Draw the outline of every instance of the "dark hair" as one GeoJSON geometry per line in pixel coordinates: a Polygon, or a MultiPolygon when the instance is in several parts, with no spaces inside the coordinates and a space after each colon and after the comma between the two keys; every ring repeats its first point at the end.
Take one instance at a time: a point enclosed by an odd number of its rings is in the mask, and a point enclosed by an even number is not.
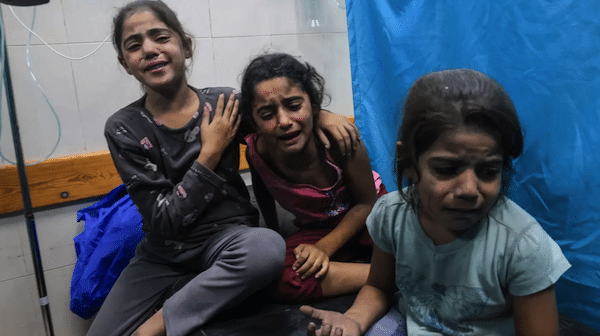
{"type": "Polygon", "coordinates": [[[163,2],[159,0],[136,0],[120,8],[113,20],[113,44],[118,54],[119,58],[123,57],[121,46],[122,41],[123,27],[125,20],[135,13],[147,10],[153,13],[156,17],[158,19],[164,23],[180,37],[183,47],[187,51],[192,51],[192,44],[191,35],[185,32],[182,25],[173,11],[163,2]]]}
{"type": "MultiPolygon", "coordinates": [[[[402,125],[399,130],[398,139],[403,144],[396,154],[396,171],[398,188],[404,198],[415,206],[413,194],[402,192],[403,176],[405,171],[412,167],[418,167],[418,158],[430,148],[443,132],[457,128],[463,125],[472,125],[480,127],[496,137],[501,146],[503,157],[503,168],[500,194],[504,195],[508,192],[512,170],[512,160],[521,154],[523,147],[523,135],[515,108],[509,96],[500,84],[483,73],[468,69],[453,69],[426,74],[415,81],[409,91],[404,106],[402,125]]],[[[415,182],[407,180],[409,186],[415,182]]]]}
{"type": "Polygon", "coordinates": [[[241,83],[241,91],[240,108],[242,112],[242,117],[247,124],[255,125],[252,115],[252,107],[255,101],[256,87],[260,82],[274,78],[280,77],[284,77],[288,79],[293,83],[300,85],[303,90],[308,96],[310,100],[313,116],[315,123],[324,100],[327,96],[324,92],[324,80],[309,63],[303,63],[291,55],[284,53],[272,53],[259,56],[251,61],[244,71],[241,83]]]}

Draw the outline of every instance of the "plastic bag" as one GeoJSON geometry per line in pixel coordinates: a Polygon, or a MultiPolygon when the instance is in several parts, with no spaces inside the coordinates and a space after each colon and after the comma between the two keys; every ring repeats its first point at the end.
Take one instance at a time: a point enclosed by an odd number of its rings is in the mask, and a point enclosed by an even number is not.
{"type": "Polygon", "coordinates": [[[127,193],[124,185],[120,185],[101,200],[94,204],[77,212],[77,221],[85,220],[85,230],[74,238],[77,261],[72,275],[70,308],[75,314],[87,320],[98,311],[116,280],[135,253],[136,246],[145,237],[142,228],[142,217],[127,193]]]}

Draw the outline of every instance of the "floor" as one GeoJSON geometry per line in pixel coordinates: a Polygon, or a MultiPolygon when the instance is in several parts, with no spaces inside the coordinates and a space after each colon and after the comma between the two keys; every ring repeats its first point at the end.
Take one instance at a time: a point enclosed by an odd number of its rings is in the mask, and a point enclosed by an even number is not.
{"type": "MultiPolygon", "coordinates": [[[[207,326],[191,336],[253,336],[257,335],[266,336],[296,336],[305,335],[308,323],[315,320],[305,316],[299,311],[299,305],[289,305],[270,303],[256,295],[241,304],[240,306],[217,317],[207,326]]],[[[560,336],[600,336],[599,332],[578,322],[571,317],[560,314],[560,336]]],[[[351,306],[354,300],[354,294],[328,300],[312,305],[317,308],[343,312],[351,306]]]]}

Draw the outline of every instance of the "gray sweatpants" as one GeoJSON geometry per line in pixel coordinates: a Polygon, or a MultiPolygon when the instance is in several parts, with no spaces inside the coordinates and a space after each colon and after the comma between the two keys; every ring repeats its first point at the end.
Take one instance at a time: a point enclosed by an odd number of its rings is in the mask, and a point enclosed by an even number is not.
{"type": "Polygon", "coordinates": [[[156,312],[162,294],[176,281],[191,274],[198,274],[164,303],[163,312],[168,336],[184,336],[203,325],[219,312],[232,307],[255,292],[267,286],[279,276],[284,263],[285,253],[285,244],[283,238],[273,230],[236,225],[216,233],[206,241],[202,248],[175,251],[171,249],[160,250],[143,241],[138,247],[135,256],[119,277],[96,316],[87,335],[92,336],[127,336],[156,312]]]}

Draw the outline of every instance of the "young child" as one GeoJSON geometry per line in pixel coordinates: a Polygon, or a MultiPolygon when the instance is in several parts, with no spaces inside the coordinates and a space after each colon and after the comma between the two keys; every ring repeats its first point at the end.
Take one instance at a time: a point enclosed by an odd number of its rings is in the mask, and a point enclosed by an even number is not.
{"type": "MultiPolygon", "coordinates": [[[[409,91],[404,107],[404,114],[398,138],[396,158],[399,189],[406,178],[408,187],[380,198],[366,222],[375,244],[371,270],[367,283],[360,291],[352,307],[344,314],[319,310],[306,306],[300,308],[304,314],[323,320],[320,330],[311,322],[308,335],[362,335],[396,303],[405,319],[408,335],[558,335],[558,316],[553,285],[570,266],[557,244],[548,236],[534,218],[506,197],[513,159],[519,156],[523,147],[523,137],[515,109],[508,95],[497,82],[477,71],[461,69],[430,73],[418,79],[409,91]],[[399,301],[393,302],[396,289],[400,295],[399,301]]],[[[384,335],[376,324],[368,334],[384,335]]],[[[385,335],[406,333],[401,329],[385,335]]]]}
{"type": "MultiPolygon", "coordinates": [[[[276,53],[259,56],[251,61],[243,74],[240,107],[244,118],[254,125],[256,133],[246,136],[247,156],[251,168],[255,195],[268,227],[279,228],[274,200],[294,215],[298,231],[286,239],[286,256],[284,269],[277,287],[277,296],[283,301],[293,303],[304,303],[319,300],[323,298],[356,292],[365,284],[370,266],[366,263],[343,262],[342,252],[356,251],[362,233],[366,261],[371,255],[372,243],[365,228],[365,221],[377,198],[377,194],[369,161],[364,145],[360,144],[354,155],[344,155],[338,146],[333,146],[328,150],[317,140],[314,129],[324,96],[324,80],[311,65],[302,63],[288,54],[276,53]]],[[[386,192],[379,179],[378,183],[381,194],[386,192]]]]}
{"type": "MultiPolygon", "coordinates": [[[[125,5],[114,19],[114,42],[121,65],[142,84],[146,95],[112,115],[106,123],[105,134],[115,165],[144,221],[145,238],[138,247],[135,256],[116,282],[89,330],[89,335],[186,335],[204,324],[217,313],[231,307],[258,290],[265,287],[279,276],[284,260],[284,242],[277,232],[266,228],[254,228],[258,223],[258,212],[250,203],[248,191],[239,173],[239,144],[233,141],[239,134],[238,102],[232,88],[216,88],[194,89],[187,84],[185,63],[192,55],[192,39],[184,31],[174,12],[161,1],[141,0],[125,5]],[[182,287],[165,301],[167,293],[182,287]]],[[[333,126],[346,142],[350,136],[339,132],[351,126],[333,126]]],[[[342,117],[327,113],[329,120],[338,120],[342,117]]]]}

